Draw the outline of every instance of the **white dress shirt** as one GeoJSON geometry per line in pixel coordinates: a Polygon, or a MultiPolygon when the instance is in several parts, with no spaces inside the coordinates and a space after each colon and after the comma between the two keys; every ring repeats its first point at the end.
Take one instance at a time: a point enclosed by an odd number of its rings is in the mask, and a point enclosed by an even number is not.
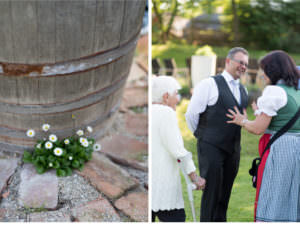
{"type": "MultiPolygon", "coordinates": [[[[219,96],[219,92],[215,81],[212,76],[205,79],[198,83],[194,89],[193,94],[186,113],[185,116],[187,123],[189,129],[194,133],[197,127],[199,120],[199,114],[205,111],[207,107],[216,104],[219,96]]],[[[225,80],[236,99],[240,103],[240,94],[239,90],[234,92],[234,88],[239,88],[239,79],[235,80],[225,69],[221,74],[225,79],[225,80]]]]}
{"type": "Polygon", "coordinates": [[[187,174],[196,171],[196,169],[190,153],[185,149],[182,137],[178,125],[175,111],[171,108],[167,106],[159,104],[153,104],[151,113],[152,117],[151,141],[152,161],[152,210],[156,212],[160,210],[165,210],[180,209],[184,208],[184,203],[182,195],[181,180],[179,169],[180,168],[177,159],[181,158],[184,169],[187,174]]]}

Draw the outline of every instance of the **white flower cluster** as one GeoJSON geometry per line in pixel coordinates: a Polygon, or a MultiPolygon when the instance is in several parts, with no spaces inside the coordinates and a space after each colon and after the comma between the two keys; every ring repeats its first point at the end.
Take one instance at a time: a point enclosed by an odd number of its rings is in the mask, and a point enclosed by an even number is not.
{"type": "Polygon", "coordinates": [[[80,139],[79,140],[82,146],[87,147],[89,146],[89,142],[88,142],[87,138],[80,137],[80,139]]]}
{"type": "MultiPolygon", "coordinates": [[[[48,142],[46,138],[42,139],[46,141],[44,147],[47,149],[51,150],[53,147],[53,143],[55,143],[58,139],[56,135],[54,134],[50,134],[48,140],[49,138],[48,142]]],[[[79,140],[82,146],[84,147],[88,147],[93,142],[89,142],[87,138],[81,136],[85,135],[84,134],[84,131],[80,129],[76,133],[80,138],[79,140]]],[[[56,156],[61,156],[63,153],[63,149],[58,147],[56,147],[53,151],[56,156]]],[[[33,137],[35,136],[35,132],[33,129],[29,129],[28,131],[27,129],[26,135],[29,137],[33,137]]],[[[48,124],[43,124],[42,126],[42,130],[45,132],[49,131],[49,130],[51,126],[48,124]]],[[[93,146],[93,150],[96,151],[100,151],[101,149],[101,145],[99,144],[94,144],[93,146]]],[[[93,128],[91,126],[87,126],[86,128],[87,132],[91,133],[93,132],[93,128]]],[[[69,139],[65,139],[64,141],[65,145],[71,144],[69,139]]],[[[41,143],[40,143],[35,146],[39,149],[41,149],[42,148],[41,143]]],[[[69,160],[71,160],[74,158],[71,156],[69,156],[69,160]]],[[[52,163],[49,163],[50,168],[51,167],[53,166],[52,163]]]]}

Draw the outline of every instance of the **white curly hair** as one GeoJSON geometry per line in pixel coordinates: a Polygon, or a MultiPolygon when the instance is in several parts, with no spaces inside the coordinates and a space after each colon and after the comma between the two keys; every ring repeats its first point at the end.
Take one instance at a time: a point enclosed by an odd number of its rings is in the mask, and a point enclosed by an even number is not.
{"type": "Polygon", "coordinates": [[[152,86],[152,102],[158,103],[162,103],[163,101],[163,96],[166,92],[167,93],[170,95],[174,94],[174,92],[182,88],[181,87],[179,84],[173,77],[163,75],[158,77],[154,76],[152,78],[152,82],[151,80],[152,86]]]}

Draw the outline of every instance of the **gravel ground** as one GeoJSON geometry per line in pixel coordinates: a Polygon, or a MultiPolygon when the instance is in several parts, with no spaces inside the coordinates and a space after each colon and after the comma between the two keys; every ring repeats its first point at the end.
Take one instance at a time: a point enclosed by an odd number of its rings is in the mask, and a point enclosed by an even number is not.
{"type": "Polygon", "coordinates": [[[78,206],[90,201],[97,199],[100,195],[98,191],[92,186],[82,177],[79,175],[75,173],[72,174],[74,175],[67,177],[60,177],[58,181],[59,187],[59,201],[58,199],[59,208],[72,208],[76,206],[78,206]]]}

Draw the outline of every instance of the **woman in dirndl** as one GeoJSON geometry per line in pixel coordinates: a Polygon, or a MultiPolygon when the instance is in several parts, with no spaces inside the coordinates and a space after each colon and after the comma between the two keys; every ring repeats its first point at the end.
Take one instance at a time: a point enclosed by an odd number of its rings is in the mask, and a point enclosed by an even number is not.
{"type": "MultiPolygon", "coordinates": [[[[298,119],[290,129],[276,140],[271,146],[268,152],[265,153],[258,171],[258,178],[256,199],[255,206],[255,221],[273,222],[300,221],[300,119],[298,119]]],[[[258,98],[257,104],[253,103],[252,107],[255,111],[256,118],[252,121],[248,121],[246,111],[241,115],[236,108],[235,111],[229,110],[228,117],[233,119],[227,123],[234,123],[241,126],[249,132],[255,134],[265,134],[260,138],[259,149],[260,156],[271,136],[275,134],[281,128],[293,117],[300,107],[300,90],[298,90],[298,80],[300,76],[299,72],[292,58],[286,52],[277,50],[269,53],[260,61],[260,66],[264,73],[263,76],[267,85],[263,91],[262,96],[258,98]]]]}

